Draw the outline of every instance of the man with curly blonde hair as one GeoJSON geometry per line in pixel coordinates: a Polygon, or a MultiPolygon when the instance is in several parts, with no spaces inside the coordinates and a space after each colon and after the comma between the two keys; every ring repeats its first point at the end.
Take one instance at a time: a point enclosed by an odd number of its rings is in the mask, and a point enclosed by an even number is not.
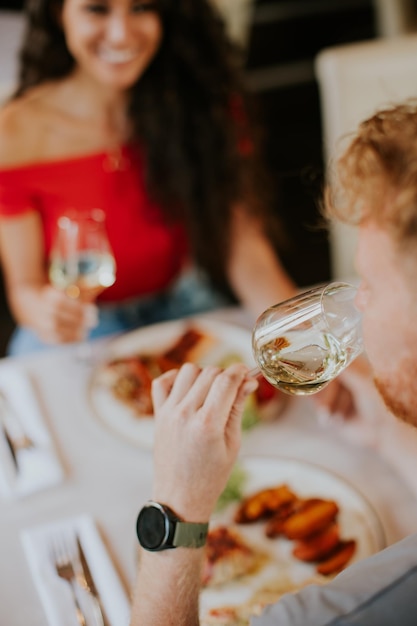
{"type": "MultiPolygon", "coordinates": [[[[361,125],[356,136],[338,163],[335,184],[325,195],[328,214],[358,225],[359,233],[356,261],[361,281],[357,298],[358,307],[362,310],[364,343],[377,387],[386,405],[386,410],[370,379],[349,368],[341,376],[356,398],[356,409],[343,426],[348,434],[370,444],[395,467],[417,495],[417,320],[417,107],[412,103],[381,111],[361,125]]],[[[150,509],[139,515],[138,539],[146,549],[142,549],[131,626],[197,626],[199,622],[199,592],[205,527],[238,453],[240,440],[240,420],[245,397],[256,385],[244,366],[235,365],[223,371],[213,367],[202,369],[188,363],[178,371],[172,371],[155,381],[153,391],[156,418],[155,467],[152,506],[160,506],[178,519],[172,524],[187,530],[182,543],[171,536],[158,552],[150,551],[145,521],[150,509]]],[[[311,585],[295,594],[288,594],[251,621],[252,626],[414,626],[417,622],[417,533],[377,554],[354,564],[326,585],[311,585]]]]}

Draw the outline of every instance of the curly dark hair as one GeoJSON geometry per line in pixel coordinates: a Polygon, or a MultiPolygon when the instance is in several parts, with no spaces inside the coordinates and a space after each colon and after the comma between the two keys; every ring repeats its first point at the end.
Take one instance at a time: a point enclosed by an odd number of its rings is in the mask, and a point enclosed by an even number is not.
{"type": "MultiPolygon", "coordinates": [[[[192,251],[197,263],[205,270],[218,287],[228,288],[225,271],[229,250],[232,207],[242,201],[247,209],[265,225],[265,231],[270,233],[275,219],[269,213],[265,192],[268,186],[260,156],[258,136],[252,118],[252,106],[244,88],[240,50],[228,40],[222,20],[208,0],[158,0],[155,5],[163,24],[163,39],[158,52],[145,72],[131,89],[129,115],[133,134],[145,156],[146,167],[145,178],[150,195],[158,201],[168,220],[182,218],[187,226],[192,251]]],[[[72,71],[75,62],[67,49],[64,36],[56,17],[65,0],[28,0],[26,8],[28,20],[25,42],[21,51],[19,84],[14,97],[19,97],[32,87],[45,81],[64,77],[72,71]]]]}

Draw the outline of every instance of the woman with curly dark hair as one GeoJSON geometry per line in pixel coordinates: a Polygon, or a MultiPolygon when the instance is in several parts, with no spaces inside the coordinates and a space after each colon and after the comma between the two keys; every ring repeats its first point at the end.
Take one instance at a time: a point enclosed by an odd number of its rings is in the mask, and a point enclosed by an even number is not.
{"type": "Polygon", "coordinates": [[[98,297],[99,324],[89,335],[96,336],[197,312],[220,304],[231,294],[256,315],[267,306],[292,294],[295,287],[282,268],[269,238],[273,222],[263,198],[264,185],[240,74],[238,50],[227,40],[221,19],[207,0],[29,0],[27,4],[27,31],[22,49],[19,83],[13,97],[0,111],[0,246],[8,300],[18,325],[9,350],[13,355],[49,344],[72,342],[85,336],[88,305],[52,287],[48,282],[47,265],[57,218],[70,208],[78,210],[99,207],[105,212],[108,234],[117,264],[117,281],[98,297]]]}

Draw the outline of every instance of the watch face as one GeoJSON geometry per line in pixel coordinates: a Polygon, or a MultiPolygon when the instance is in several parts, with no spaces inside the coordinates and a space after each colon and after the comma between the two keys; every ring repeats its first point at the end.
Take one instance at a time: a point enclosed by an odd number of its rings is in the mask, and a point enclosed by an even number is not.
{"type": "Polygon", "coordinates": [[[165,512],[161,506],[155,503],[144,506],[139,515],[137,521],[137,535],[140,543],[146,550],[158,550],[165,545],[169,535],[169,521],[165,512]]]}

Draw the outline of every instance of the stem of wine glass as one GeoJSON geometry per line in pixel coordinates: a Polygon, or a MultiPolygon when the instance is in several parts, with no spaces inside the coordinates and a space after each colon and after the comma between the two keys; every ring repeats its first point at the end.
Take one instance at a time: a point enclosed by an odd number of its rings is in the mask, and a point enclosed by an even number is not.
{"type": "Polygon", "coordinates": [[[262,376],[262,372],[260,368],[257,366],[248,371],[247,377],[251,377],[256,378],[260,376],[262,376]]]}

